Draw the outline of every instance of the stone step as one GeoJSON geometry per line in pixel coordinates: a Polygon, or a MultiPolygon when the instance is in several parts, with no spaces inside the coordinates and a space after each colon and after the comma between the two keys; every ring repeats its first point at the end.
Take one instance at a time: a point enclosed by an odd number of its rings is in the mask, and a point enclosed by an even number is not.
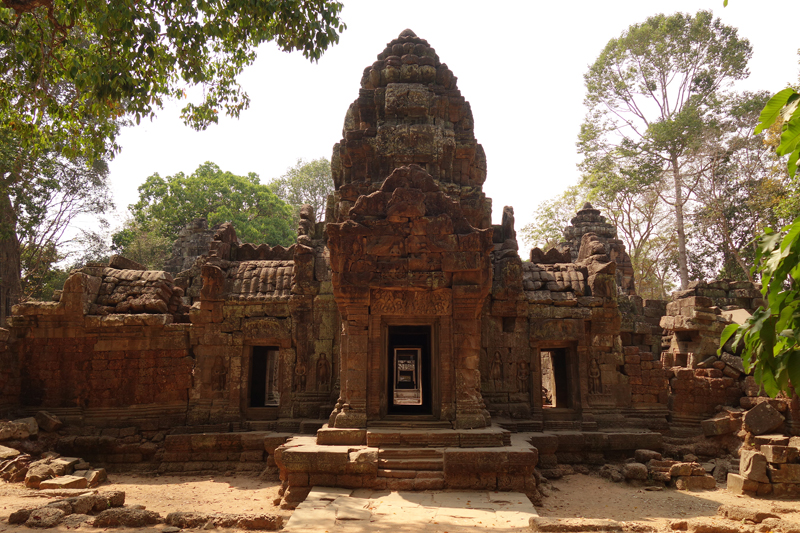
{"type": "Polygon", "coordinates": [[[444,465],[443,460],[431,461],[409,459],[393,460],[387,460],[379,459],[378,464],[378,468],[393,470],[398,469],[405,470],[428,471],[443,471],[444,465]]]}
{"type": "Polygon", "coordinates": [[[379,448],[379,459],[442,459],[443,455],[442,450],[437,448],[406,448],[399,447],[395,448],[379,448]]]}
{"type": "Polygon", "coordinates": [[[399,479],[444,479],[444,473],[441,471],[422,471],[398,469],[382,469],[378,468],[377,477],[399,479]]]}

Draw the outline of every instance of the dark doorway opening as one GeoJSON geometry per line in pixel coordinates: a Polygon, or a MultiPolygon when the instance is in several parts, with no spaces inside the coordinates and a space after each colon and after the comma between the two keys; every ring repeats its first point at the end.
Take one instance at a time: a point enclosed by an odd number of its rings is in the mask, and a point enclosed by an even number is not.
{"type": "Polygon", "coordinates": [[[541,350],[541,360],[543,395],[543,404],[545,408],[549,407],[558,408],[572,408],[572,381],[570,378],[570,367],[567,354],[567,350],[564,348],[541,350]]]}
{"type": "Polygon", "coordinates": [[[388,415],[432,415],[432,381],[431,326],[388,326],[388,387],[388,415]]]}
{"type": "Polygon", "coordinates": [[[278,405],[277,378],[277,365],[279,349],[277,347],[259,346],[254,346],[252,350],[249,395],[250,399],[249,403],[249,407],[263,407],[278,405]]]}

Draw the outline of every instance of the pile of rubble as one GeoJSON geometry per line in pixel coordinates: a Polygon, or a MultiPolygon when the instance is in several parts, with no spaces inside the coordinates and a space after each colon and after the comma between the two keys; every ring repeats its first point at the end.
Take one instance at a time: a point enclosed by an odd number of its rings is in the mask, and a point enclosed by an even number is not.
{"type": "Polygon", "coordinates": [[[800,437],[790,437],[779,435],[759,436],[751,449],[741,449],[739,474],[728,474],[728,490],[740,494],[745,494],[751,496],[770,496],[774,498],[790,498],[794,499],[800,497],[800,437]]]}
{"type": "Polygon", "coordinates": [[[600,469],[599,475],[614,482],[626,481],[672,485],[679,490],[708,490],[716,488],[716,479],[708,473],[707,467],[697,462],[696,457],[686,456],[683,461],[664,459],[661,453],[651,450],[641,449],[635,451],[635,457],[621,465],[607,464],[600,469]]]}
{"type": "Polygon", "coordinates": [[[82,489],[95,487],[107,480],[105,468],[95,469],[87,462],[78,457],[63,457],[57,453],[48,451],[41,454],[39,459],[35,460],[30,453],[25,453],[19,449],[34,448],[29,439],[38,437],[40,427],[50,434],[64,426],[58,418],[41,410],[36,416],[12,421],[0,421],[0,440],[14,447],[0,445],[0,479],[9,482],[24,482],[26,487],[34,489],[82,489]]]}
{"type": "Polygon", "coordinates": [[[88,525],[96,528],[123,527],[140,528],[164,523],[174,532],[179,529],[194,528],[212,529],[217,528],[232,528],[250,530],[279,530],[283,525],[283,517],[279,515],[261,514],[240,514],[181,512],[173,512],[164,517],[153,511],[149,511],[142,505],[125,505],[125,493],[121,491],[77,491],[59,490],[52,493],[57,496],[69,495],[35,508],[24,508],[11,513],[7,522],[12,525],[21,524],[33,528],[50,528],[61,525],[68,529],[88,525]]]}

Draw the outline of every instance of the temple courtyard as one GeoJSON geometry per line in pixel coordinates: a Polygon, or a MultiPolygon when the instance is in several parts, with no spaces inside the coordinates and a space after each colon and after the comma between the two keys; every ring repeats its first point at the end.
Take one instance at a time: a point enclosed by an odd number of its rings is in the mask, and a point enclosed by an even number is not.
{"type": "MultiPolygon", "coordinates": [[[[127,507],[140,506],[165,516],[175,511],[205,513],[267,513],[283,517],[283,531],[354,532],[380,531],[453,532],[480,530],[518,532],[535,530],[555,532],[600,530],[645,532],[650,531],[734,532],[800,531],[800,502],[749,498],[721,489],[694,492],[680,491],[673,488],[637,486],[629,483],[614,483],[598,476],[578,473],[542,484],[542,492],[547,495],[536,508],[523,493],[480,491],[436,491],[414,492],[315,487],[303,503],[292,511],[275,504],[281,484],[248,476],[142,476],[115,474],[98,491],[125,491],[127,507]],[[761,522],[723,517],[717,512],[722,507],[744,509],[761,522]],[[780,518],[763,518],[768,513],[780,518]],[[539,517],[531,527],[531,517],[539,517]]],[[[12,512],[23,507],[37,507],[57,498],[26,489],[22,483],[0,483],[0,532],[26,530],[25,526],[8,525],[7,519],[12,512]]],[[[96,530],[89,515],[72,515],[85,521],[63,522],[54,530],[96,530]]],[[[126,529],[159,532],[177,531],[172,525],[156,524],[147,527],[126,529]]],[[[229,530],[206,525],[202,529],[229,530]]]]}

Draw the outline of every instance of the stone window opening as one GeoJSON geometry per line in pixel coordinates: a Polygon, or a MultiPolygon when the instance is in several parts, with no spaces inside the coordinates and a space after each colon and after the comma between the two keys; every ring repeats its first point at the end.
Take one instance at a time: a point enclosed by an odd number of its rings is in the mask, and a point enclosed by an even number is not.
{"type": "Polygon", "coordinates": [[[566,347],[541,350],[541,364],[543,405],[544,409],[553,408],[572,408],[572,381],[570,377],[570,371],[567,351],[566,347]]]}
{"type": "Polygon", "coordinates": [[[277,406],[279,402],[279,395],[277,383],[279,347],[273,346],[253,346],[252,351],[250,370],[249,395],[249,407],[255,408],[277,406]]]}

